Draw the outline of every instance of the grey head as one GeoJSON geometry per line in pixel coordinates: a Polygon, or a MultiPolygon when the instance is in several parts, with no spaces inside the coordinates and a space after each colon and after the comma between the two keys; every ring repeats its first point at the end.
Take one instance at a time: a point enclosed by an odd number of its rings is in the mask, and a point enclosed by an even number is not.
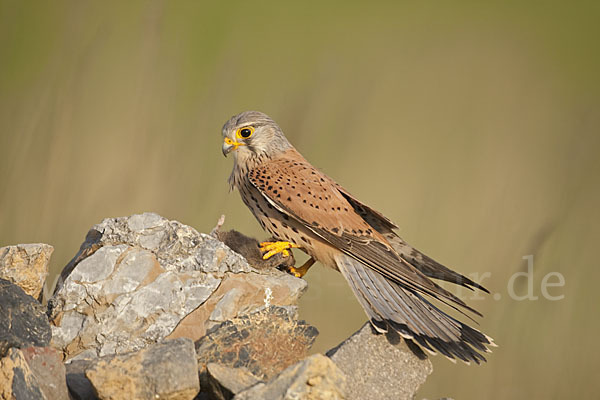
{"type": "Polygon", "coordinates": [[[279,126],[268,116],[262,112],[254,111],[245,111],[230,118],[224,125],[222,130],[223,140],[222,150],[225,157],[231,152],[234,156],[236,166],[240,165],[244,165],[251,162],[259,162],[267,158],[271,158],[288,149],[292,148],[292,146],[285,137],[279,126]]]}

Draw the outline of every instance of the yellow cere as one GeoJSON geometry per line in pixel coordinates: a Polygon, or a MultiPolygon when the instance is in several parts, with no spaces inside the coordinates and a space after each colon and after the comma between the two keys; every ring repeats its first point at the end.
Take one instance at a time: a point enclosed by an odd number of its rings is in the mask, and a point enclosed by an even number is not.
{"type": "Polygon", "coordinates": [[[233,140],[228,137],[225,137],[224,140],[225,144],[226,144],[230,146],[234,146],[234,150],[236,150],[239,146],[243,146],[247,145],[245,143],[241,143],[233,140]]]}

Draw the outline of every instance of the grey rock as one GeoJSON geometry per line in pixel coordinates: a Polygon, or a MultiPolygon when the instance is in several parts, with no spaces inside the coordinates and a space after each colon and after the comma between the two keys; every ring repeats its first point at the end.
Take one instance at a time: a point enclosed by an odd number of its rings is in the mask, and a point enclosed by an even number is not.
{"type": "Polygon", "coordinates": [[[53,324],[53,345],[64,351],[68,359],[86,350],[95,350],[97,356],[126,352],[154,343],[170,334],[182,319],[206,300],[219,284],[219,280],[212,276],[193,271],[183,274],[163,269],[150,251],[121,244],[116,246],[104,246],[81,262],[67,279],[62,288],[53,298],[52,318],[53,324]]]}
{"type": "Polygon", "coordinates": [[[196,340],[205,335],[208,330],[226,320],[255,312],[271,305],[286,306],[294,306],[308,284],[303,280],[277,270],[265,270],[258,273],[234,273],[228,274],[222,279],[218,289],[213,292],[207,301],[185,317],[168,337],[189,337],[196,340]]]}
{"type": "Polygon", "coordinates": [[[52,345],[61,350],[66,359],[80,359],[134,351],[166,338],[189,337],[196,340],[205,334],[208,328],[229,318],[255,311],[271,303],[283,305],[293,304],[305,289],[305,282],[278,271],[258,270],[250,266],[243,257],[212,236],[199,233],[193,228],[151,213],[107,219],[91,229],[77,254],[63,271],[53,297],[49,300],[49,313],[52,325],[52,345]]]}
{"type": "Polygon", "coordinates": [[[18,245],[3,247],[0,248],[0,278],[8,280],[18,285],[29,295],[41,301],[42,292],[48,274],[49,262],[54,249],[52,246],[45,244],[18,244],[18,245]]]}
{"type": "Polygon", "coordinates": [[[95,360],[90,359],[86,360],[74,360],[66,364],[66,380],[69,392],[75,400],[92,400],[97,399],[94,389],[90,381],[85,375],[85,371],[94,364],[95,360]]]}
{"type": "Polygon", "coordinates": [[[56,349],[49,347],[28,347],[21,350],[31,372],[38,384],[39,389],[45,398],[51,400],[69,399],[66,381],[66,371],[61,358],[56,349]]]}
{"type": "Polygon", "coordinates": [[[178,400],[193,399],[198,393],[200,389],[193,343],[190,339],[180,338],[152,345],[142,350],[125,354],[109,356],[94,360],[91,365],[86,369],[85,374],[91,383],[99,399],[128,399],[135,400],[168,399],[178,400]]]}
{"type": "Polygon", "coordinates": [[[206,368],[206,372],[205,379],[202,383],[202,391],[206,393],[210,399],[219,400],[227,400],[232,399],[235,395],[260,382],[260,380],[243,367],[237,368],[232,368],[214,363],[209,363],[206,368]]]}
{"type": "Polygon", "coordinates": [[[221,242],[210,236],[199,233],[193,228],[182,224],[176,221],[171,221],[153,213],[145,213],[128,217],[108,218],[91,228],[77,254],[62,271],[55,293],[61,290],[71,272],[84,259],[88,257],[102,247],[124,245],[149,251],[154,254],[161,267],[167,271],[186,272],[192,271],[228,272],[251,272],[251,268],[242,256],[233,252],[221,242]]]}
{"type": "MultiPolygon", "coordinates": [[[[319,354],[315,354],[287,368],[272,380],[267,383],[260,383],[240,393],[233,398],[237,400],[258,400],[262,399],[279,400],[295,400],[299,399],[324,400],[345,399],[346,376],[329,358],[319,354]]],[[[383,398],[396,398],[392,396],[383,398]]]]}
{"type": "Polygon", "coordinates": [[[294,277],[288,274],[279,272],[271,269],[271,274],[251,274],[235,275],[223,280],[222,287],[219,292],[215,292],[214,297],[217,301],[206,325],[209,328],[240,315],[249,314],[273,305],[290,306],[294,305],[306,289],[306,281],[294,277]],[[224,293],[221,297],[220,293],[224,293]]]}
{"type": "Polygon", "coordinates": [[[391,398],[398,399],[413,399],[417,390],[433,370],[431,363],[428,359],[419,359],[399,337],[388,336],[374,332],[369,321],[363,327],[335,348],[326,353],[346,375],[348,379],[347,394],[349,399],[359,399],[370,400],[391,398]]]}
{"type": "Polygon", "coordinates": [[[198,367],[201,372],[206,364],[215,363],[234,368],[244,367],[260,379],[269,379],[290,365],[295,363],[306,356],[318,333],[316,329],[305,322],[297,320],[295,309],[272,306],[252,314],[239,317],[224,322],[214,327],[203,337],[196,342],[196,351],[198,355],[198,367]]]}
{"type": "Polygon", "coordinates": [[[22,288],[4,279],[0,279],[0,357],[4,356],[10,348],[14,347],[19,348],[34,346],[44,347],[49,344],[51,337],[51,333],[44,307],[32,297],[26,294],[22,288]]]}

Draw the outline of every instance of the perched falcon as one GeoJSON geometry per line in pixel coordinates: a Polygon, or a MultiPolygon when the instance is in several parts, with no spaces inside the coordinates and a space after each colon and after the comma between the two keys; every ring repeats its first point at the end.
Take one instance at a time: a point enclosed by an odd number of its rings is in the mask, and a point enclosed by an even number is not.
{"type": "Polygon", "coordinates": [[[237,188],[243,200],[265,230],[279,241],[261,243],[265,259],[277,253],[288,254],[289,248],[299,248],[311,257],[303,267],[289,269],[297,276],[302,276],[315,261],[338,270],[345,278],[377,331],[384,332],[391,329],[399,333],[412,348],[421,348],[433,354],[438,352],[453,360],[473,361],[478,364],[486,359],[479,352],[489,352],[488,346],[495,346],[490,337],[448,315],[432,303],[432,298],[464,313],[463,309],[481,315],[457,297],[434,282],[431,278],[445,280],[471,289],[476,288],[489,293],[486,289],[468,278],[445,267],[410,246],[393,231],[398,227],[382,214],[361,202],[333,180],[310,164],[289,142],[278,125],[268,116],[260,112],[248,111],[234,116],[223,125],[223,155],[234,154],[234,165],[229,181],[232,188],[237,188]]]}

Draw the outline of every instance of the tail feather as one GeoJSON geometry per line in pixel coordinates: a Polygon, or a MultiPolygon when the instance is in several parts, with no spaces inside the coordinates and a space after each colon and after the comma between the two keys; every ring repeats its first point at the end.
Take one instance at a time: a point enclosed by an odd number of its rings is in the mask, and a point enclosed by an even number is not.
{"type": "Polygon", "coordinates": [[[490,292],[484,287],[463,275],[453,271],[412,247],[393,231],[398,228],[393,222],[383,215],[360,201],[337,183],[333,182],[340,192],[352,206],[357,213],[370,225],[385,237],[397,253],[404,260],[428,277],[443,280],[460,285],[469,289],[477,288],[485,292],[490,292]]]}
{"type": "Polygon", "coordinates": [[[351,257],[341,254],[336,259],[336,263],[340,271],[348,282],[376,330],[384,333],[389,327],[406,339],[411,340],[416,344],[429,352],[438,352],[450,359],[459,359],[467,363],[472,361],[478,364],[486,359],[478,352],[489,352],[488,346],[494,346],[493,341],[486,335],[446,314],[413,289],[389,280],[351,257]]]}

